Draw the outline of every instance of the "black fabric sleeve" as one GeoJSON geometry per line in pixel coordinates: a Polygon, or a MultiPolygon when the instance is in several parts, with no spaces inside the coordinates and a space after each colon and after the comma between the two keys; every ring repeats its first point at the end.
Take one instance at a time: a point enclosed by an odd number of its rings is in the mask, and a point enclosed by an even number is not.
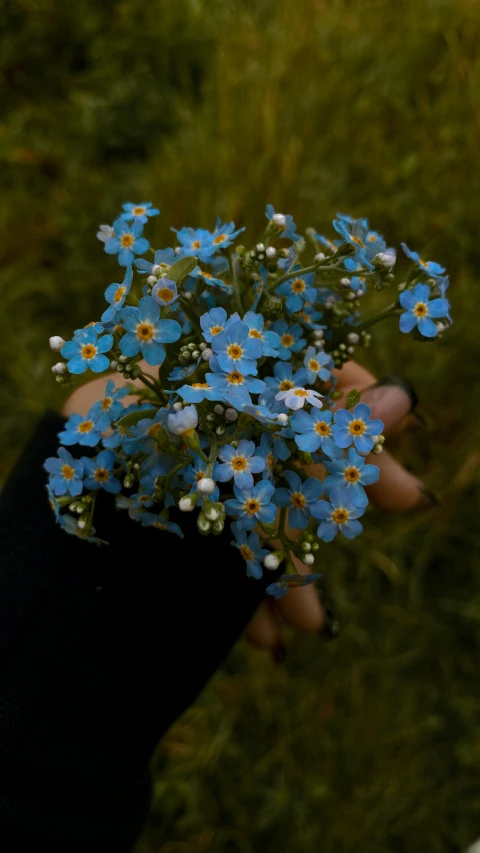
{"type": "Polygon", "coordinates": [[[166,532],[142,528],[123,511],[115,511],[113,497],[100,494],[95,524],[99,535],[112,544],[99,547],[67,535],[56,525],[47,500],[43,460],[57,453],[57,434],[65,422],[58,414],[47,412],[0,496],[0,850],[7,852],[30,848],[68,853],[126,853],[131,850],[147,818],[150,797],[149,762],[154,747],[172,722],[189,706],[227,654],[263,598],[265,586],[277,576],[271,571],[260,582],[246,577],[244,561],[230,545],[230,531],[218,537],[202,537],[196,532],[195,513],[174,517],[186,532],[184,541],[166,532]]]}

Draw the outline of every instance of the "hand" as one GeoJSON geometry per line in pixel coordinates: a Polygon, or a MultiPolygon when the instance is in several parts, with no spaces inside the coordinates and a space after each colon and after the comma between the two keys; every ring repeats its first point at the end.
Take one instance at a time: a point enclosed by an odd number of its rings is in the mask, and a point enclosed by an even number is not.
{"type": "MultiPolygon", "coordinates": [[[[372,407],[372,416],[384,421],[384,435],[402,431],[407,426],[420,422],[412,413],[416,403],[415,393],[398,377],[387,378],[378,383],[373,375],[356,363],[350,361],[340,370],[334,372],[338,379],[338,390],[342,390],[342,398],[335,403],[334,410],[345,406],[346,396],[351,389],[363,391],[361,400],[372,407]]],[[[300,630],[313,631],[328,630],[328,621],[314,585],[290,590],[284,598],[277,600],[268,595],[247,627],[245,635],[254,646],[271,650],[274,657],[281,656],[282,650],[277,614],[287,623],[300,630]]],[[[384,511],[400,511],[431,508],[436,503],[422,482],[411,474],[385,450],[380,454],[370,456],[367,460],[380,468],[380,479],[374,484],[365,489],[372,503],[384,511]]],[[[311,465],[308,473],[323,479],[324,473],[321,465],[311,465]]],[[[309,568],[291,555],[298,572],[305,574],[309,572],[309,568]]]]}

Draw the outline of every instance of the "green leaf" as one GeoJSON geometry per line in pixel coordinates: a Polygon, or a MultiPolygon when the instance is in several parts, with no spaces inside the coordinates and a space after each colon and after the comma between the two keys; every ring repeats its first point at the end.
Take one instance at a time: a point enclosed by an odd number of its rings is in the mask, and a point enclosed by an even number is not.
{"type": "Polygon", "coordinates": [[[115,422],[115,426],[120,427],[127,430],[131,427],[136,425],[141,420],[147,418],[153,418],[157,412],[157,409],[153,408],[149,409],[145,408],[144,409],[127,414],[115,422]]]}
{"type": "Polygon", "coordinates": [[[168,269],[168,279],[174,281],[177,285],[184,281],[197,265],[197,259],[193,257],[186,257],[178,260],[168,269]]]}
{"type": "Polygon", "coordinates": [[[351,408],[357,405],[360,401],[361,395],[356,389],[352,389],[347,395],[346,400],[346,408],[351,408]]]}

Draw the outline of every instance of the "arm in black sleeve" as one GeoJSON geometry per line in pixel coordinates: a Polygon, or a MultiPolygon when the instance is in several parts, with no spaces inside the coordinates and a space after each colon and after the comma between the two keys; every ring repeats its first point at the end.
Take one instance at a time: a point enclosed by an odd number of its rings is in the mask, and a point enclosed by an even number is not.
{"type": "Polygon", "coordinates": [[[265,587],[276,576],[271,571],[260,582],[245,576],[245,563],[230,544],[229,530],[219,537],[201,537],[196,530],[196,513],[181,515],[185,539],[139,526],[123,511],[115,511],[113,497],[100,493],[95,523],[99,535],[112,544],[100,547],[67,535],[56,525],[46,497],[43,459],[55,455],[64,420],[53,412],[45,416],[0,496],[0,848],[10,853],[36,843],[38,849],[70,853],[126,853],[131,850],[147,818],[150,795],[148,763],[159,738],[194,699],[219,666],[261,602],[265,587]]]}

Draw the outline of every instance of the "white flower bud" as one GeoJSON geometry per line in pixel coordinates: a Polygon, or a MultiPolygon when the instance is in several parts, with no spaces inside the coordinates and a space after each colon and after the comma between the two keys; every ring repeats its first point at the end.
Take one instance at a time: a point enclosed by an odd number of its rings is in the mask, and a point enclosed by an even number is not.
{"type": "Polygon", "coordinates": [[[197,485],[197,489],[200,494],[209,495],[213,493],[216,487],[215,481],[211,478],[207,477],[204,477],[199,480],[197,485]]]}
{"type": "Polygon", "coordinates": [[[118,361],[114,360],[112,360],[109,365],[112,370],[115,370],[118,366],[118,361]]]}
{"type": "Polygon", "coordinates": [[[202,342],[199,346],[199,348],[202,352],[206,349],[207,345],[206,343],[202,342]]]}
{"type": "Polygon", "coordinates": [[[322,329],[315,329],[313,335],[314,333],[314,337],[318,339],[322,339],[324,336],[324,330],[322,329]]]}
{"type": "Polygon", "coordinates": [[[288,424],[288,415],[283,413],[277,415],[277,419],[278,423],[284,426],[288,424]]]}
{"type": "Polygon", "coordinates": [[[217,426],[215,431],[218,436],[224,435],[226,428],[224,425],[220,424],[221,425],[217,426]]]}
{"type": "Polygon", "coordinates": [[[179,255],[181,251],[181,247],[176,247],[175,250],[175,254],[179,255]]]}
{"type": "Polygon", "coordinates": [[[271,259],[275,258],[276,254],[276,248],[271,246],[266,249],[265,253],[267,258],[271,259]]]}
{"type": "Polygon", "coordinates": [[[316,254],[314,258],[315,262],[319,263],[324,261],[326,257],[326,255],[322,252],[320,252],[316,254]]]}
{"type": "Polygon", "coordinates": [[[218,415],[223,415],[225,409],[222,405],[218,404],[214,406],[214,412],[218,415]]]}
{"type": "Polygon", "coordinates": [[[192,299],[194,295],[192,292],[184,292],[183,295],[187,300],[192,300],[192,299]]]}
{"type": "Polygon", "coordinates": [[[353,292],[351,292],[347,294],[347,299],[351,301],[355,300],[356,296],[357,295],[353,292]]]}
{"type": "Polygon", "coordinates": [[[272,218],[272,221],[277,227],[281,228],[285,228],[286,224],[286,216],[280,213],[275,213],[272,218]]]}
{"type": "Polygon", "coordinates": [[[151,286],[155,285],[157,282],[157,278],[155,277],[157,276],[151,275],[147,277],[147,281],[146,279],[148,285],[151,286]]]}
{"type": "Polygon", "coordinates": [[[179,402],[177,402],[173,405],[173,409],[177,412],[183,409],[183,403],[179,402]]]}
{"type": "Polygon", "coordinates": [[[51,369],[54,374],[61,375],[65,374],[67,371],[67,367],[65,363],[63,362],[57,362],[51,369]]]}
{"type": "Polygon", "coordinates": [[[225,419],[229,422],[235,422],[238,418],[238,413],[235,409],[231,408],[227,408],[225,411],[225,419]]]}
{"type": "Polygon", "coordinates": [[[354,352],[355,351],[353,346],[349,346],[347,349],[347,351],[349,354],[353,354],[354,352]]]}
{"type": "Polygon", "coordinates": [[[262,253],[265,251],[265,247],[263,243],[258,243],[256,246],[256,250],[258,253],[262,253]]]}
{"type": "Polygon", "coordinates": [[[55,352],[59,352],[65,344],[65,340],[59,336],[53,336],[49,338],[49,343],[51,350],[55,352]]]}
{"type": "Polygon", "coordinates": [[[109,239],[115,236],[115,232],[113,227],[107,224],[103,224],[99,226],[99,230],[96,235],[100,241],[105,242],[109,239]]]}
{"type": "Polygon", "coordinates": [[[313,554],[308,553],[303,556],[303,560],[304,564],[309,565],[309,566],[313,564],[315,559],[313,554]]]}
{"type": "Polygon", "coordinates": [[[350,287],[350,279],[346,277],[342,277],[344,278],[341,278],[339,283],[344,287],[350,287]]]}
{"type": "Polygon", "coordinates": [[[87,520],[82,518],[81,517],[78,521],[78,529],[82,530],[86,528],[87,524],[87,520]]]}
{"type": "Polygon", "coordinates": [[[352,332],[347,335],[347,339],[349,343],[353,344],[357,344],[358,343],[360,339],[358,334],[352,332]]]}
{"type": "Polygon", "coordinates": [[[328,308],[332,308],[336,301],[334,296],[328,296],[325,300],[325,307],[328,308]]]}
{"type": "Polygon", "coordinates": [[[357,298],[361,298],[364,296],[364,292],[362,289],[358,289],[355,294],[357,298]]]}
{"type": "Polygon", "coordinates": [[[222,513],[216,505],[207,503],[207,504],[203,506],[203,513],[208,520],[212,522],[216,521],[222,513]]]}
{"type": "Polygon", "coordinates": [[[190,512],[194,510],[196,503],[196,499],[195,501],[192,495],[188,495],[181,498],[178,505],[179,509],[183,512],[190,512]]]}
{"type": "Polygon", "coordinates": [[[204,361],[209,361],[213,354],[213,350],[209,347],[208,347],[203,350],[201,357],[204,361]]]}
{"type": "Polygon", "coordinates": [[[436,322],[436,324],[437,332],[440,334],[448,327],[443,323],[439,321],[440,322],[436,322]]]}
{"type": "Polygon", "coordinates": [[[128,358],[127,356],[121,355],[119,358],[119,362],[122,364],[124,364],[127,362],[128,358]]]}
{"type": "Polygon", "coordinates": [[[270,570],[276,570],[280,564],[278,558],[274,553],[270,553],[264,558],[263,563],[264,567],[270,570]]]}
{"type": "Polygon", "coordinates": [[[211,528],[211,524],[208,520],[202,513],[198,517],[197,521],[197,525],[199,532],[205,534],[209,532],[211,528]]]}
{"type": "Polygon", "coordinates": [[[396,261],[396,255],[395,250],[388,250],[376,256],[378,260],[385,268],[390,269],[395,265],[396,261]]]}
{"type": "Polygon", "coordinates": [[[161,272],[162,268],[162,266],[160,265],[156,265],[156,264],[152,266],[152,276],[156,276],[161,272]]]}

